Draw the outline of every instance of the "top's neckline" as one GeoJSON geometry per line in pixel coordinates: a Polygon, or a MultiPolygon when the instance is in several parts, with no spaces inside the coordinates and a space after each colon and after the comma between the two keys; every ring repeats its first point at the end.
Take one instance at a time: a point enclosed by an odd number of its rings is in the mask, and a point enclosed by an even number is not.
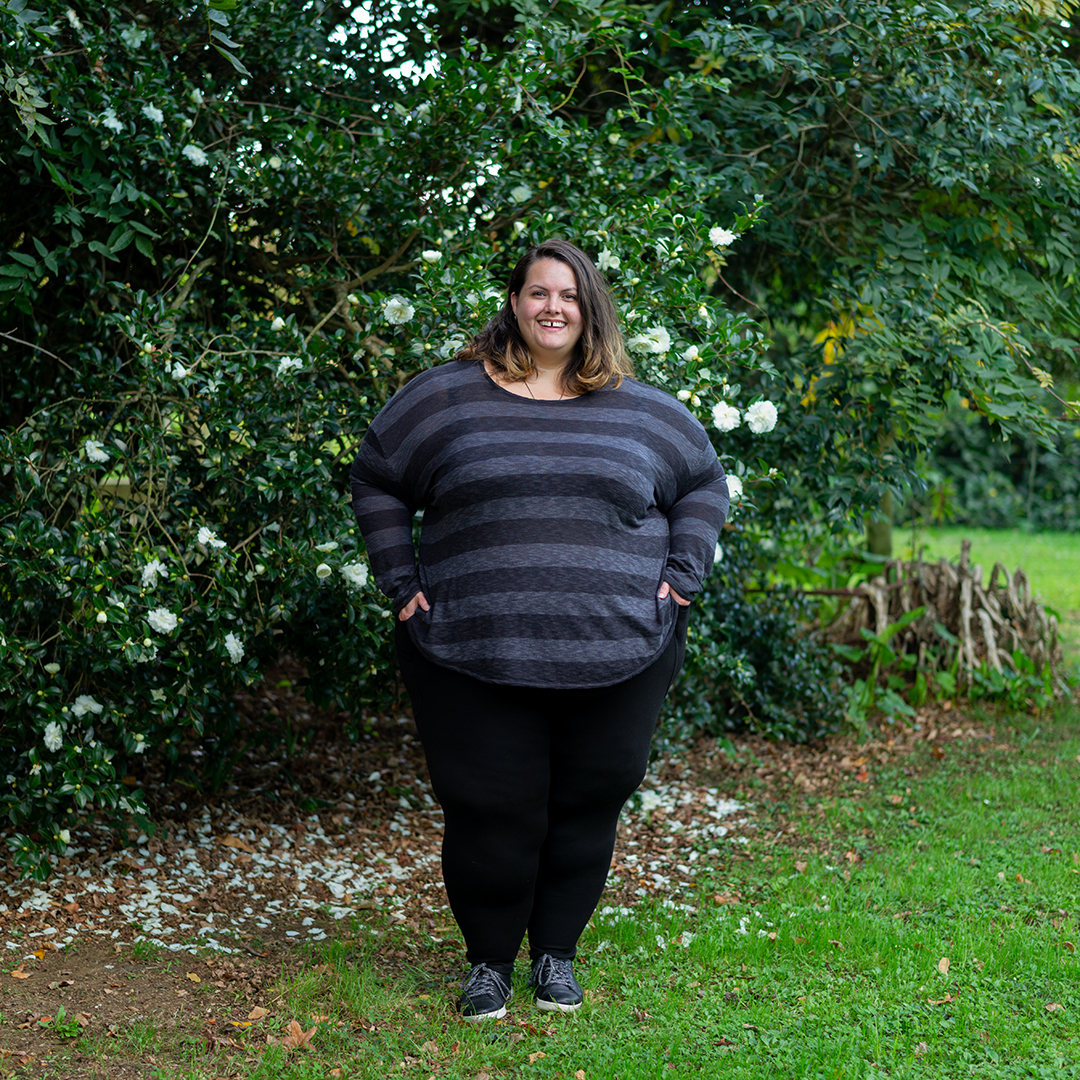
{"type": "Polygon", "coordinates": [[[572,404],[590,397],[592,392],[555,399],[536,398],[528,395],[519,395],[502,386],[489,374],[483,361],[479,361],[478,365],[483,376],[491,386],[501,394],[513,399],[530,404],[535,404],[545,406],[556,406],[572,404]]]}

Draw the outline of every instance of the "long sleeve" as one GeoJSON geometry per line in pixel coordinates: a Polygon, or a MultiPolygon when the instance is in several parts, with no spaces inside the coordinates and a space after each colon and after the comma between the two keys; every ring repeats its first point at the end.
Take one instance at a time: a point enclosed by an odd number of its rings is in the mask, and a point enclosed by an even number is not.
{"type": "Polygon", "coordinates": [[[729,506],[729,494],[725,474],[711,445],[707,443],[690,472],[682,492],[667,512],[670,531],[669,552],[665,568],[665,579],[674,591],[685,599],[690,599],[700,592],[704,580],[712,566],[719,532],[726,518],[729,506]]]}
{"type": "Polygon", "coordinates": [[[392,476],[376,432],[368,430],[351,470],[351,486],[354,512],[365,543],[375,580],[382,592],[391,599],[395,615],[421,588],[412,536],[412,520],[416,509],[401,484],[392,476]]]}

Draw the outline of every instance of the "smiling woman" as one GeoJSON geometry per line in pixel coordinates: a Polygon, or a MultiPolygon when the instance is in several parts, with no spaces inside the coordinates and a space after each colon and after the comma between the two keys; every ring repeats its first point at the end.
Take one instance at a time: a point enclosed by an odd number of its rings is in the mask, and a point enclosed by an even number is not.
{"type": "Polygon", "coordinates": [[[370,425],[352,470],[354,506],[378,585],[394,601],[398,658],[445,821],[442,871],[451,905],[464,934],[471,967],[458,1006],[466,1020],[504,1016],[515,957],[527,932],[538,1007],[571,1012],[584,998],[572,969],[577,941],[605,886],[620,808],[643,778],[659,709],[682,664],[689,605],[708,573],[729,501],[725,476],[705,429],[675,397],[631,378],[616,312],[601,275],[582,250],[562,240],[531,248],[513,270],[502,309],[455,361],[423,372],[399,391],[370,425]],[[419,563],[412,545],[412,519],[423,508],[419,563]]]}

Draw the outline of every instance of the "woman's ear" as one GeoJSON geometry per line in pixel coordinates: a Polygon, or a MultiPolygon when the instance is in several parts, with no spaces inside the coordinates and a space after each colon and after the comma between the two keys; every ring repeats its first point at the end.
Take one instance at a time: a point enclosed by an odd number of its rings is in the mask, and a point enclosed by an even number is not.
{"type": "Polygon", "coordinates": [[[510,298],[512,309],[516,319],[517,307],[517,293],[510,293],[510,298]]]}

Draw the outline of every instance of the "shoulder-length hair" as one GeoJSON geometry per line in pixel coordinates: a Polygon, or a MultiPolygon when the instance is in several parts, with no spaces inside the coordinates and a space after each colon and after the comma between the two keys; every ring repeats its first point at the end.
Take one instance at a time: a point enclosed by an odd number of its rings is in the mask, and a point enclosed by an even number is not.
{"type": "Polygon", "coordinates": [[[541,259],[554,259],[569,266],[575,277],[583,328],[572,357],[562,376],[562,385],[568,393],[582,394],[608,386],[617,387],[624,377],[632,374],[616,310],[605,281],[587,254],[572,243],[554,238],[530,248],[515,266],[508,283],[505,301],[501,309],[477,336],[457,354],[456,359],[465,362],[486,362],[508,382],[523,381],[535,373],[536,369],[515,318],[511,297],[521,293],[531,267],[541,259]]]}

